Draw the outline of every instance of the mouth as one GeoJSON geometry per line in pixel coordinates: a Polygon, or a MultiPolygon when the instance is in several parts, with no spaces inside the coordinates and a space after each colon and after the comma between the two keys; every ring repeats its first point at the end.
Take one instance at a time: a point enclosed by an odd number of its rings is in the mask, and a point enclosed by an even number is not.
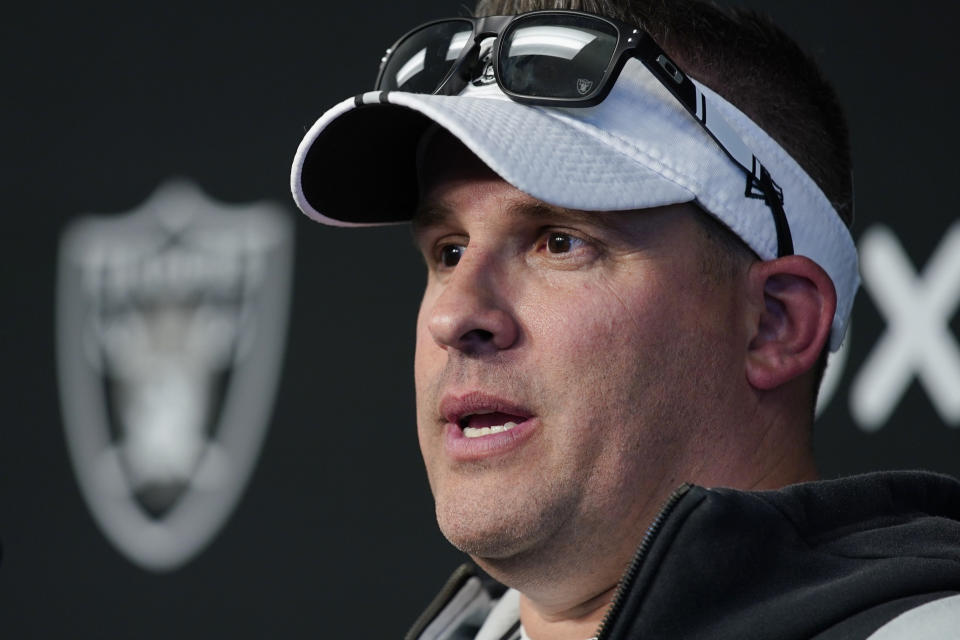
{"type": "Polygon", "coordinates": [[[532,417],[532,413],[520,406],[508,401],[478,392],[474,392],[459,397],[448,396],[441,402],[441,413],[448,423],[457,425],[464,437],[470,439],[479,438],[511,431],[532,417]]]}
{"type": "Polygon", "coordinates": [[[459,419],[456,423],[460,428],[466,438],[476,438],[512,430],[527,419],[527,417],[495,411],[487,413],[480,412],[469,414],[459,419]]]}

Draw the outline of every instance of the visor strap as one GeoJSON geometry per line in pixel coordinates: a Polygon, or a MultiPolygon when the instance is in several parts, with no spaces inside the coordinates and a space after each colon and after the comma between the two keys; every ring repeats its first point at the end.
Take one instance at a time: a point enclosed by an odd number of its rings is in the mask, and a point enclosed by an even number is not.
{"type": "Polygon", "coordinates": [[[778,249],[778,257],[792,255],[794,251],[792,236],[784,209],[782,192],[772,179],[769,173],[765,168],[761,168],[761,177],[760,182],[764,195],[764,201],[771,210],[773,217],[777,235],[778,249]]]}
{"type": "Polygon", "coordinates": [[[777,236],[777,257],[783,257],[794,253],[792,235],[783,205],[783,191],[773,180],[769,172],[754,156],[753,161],[753,171],[747,174],[745,197],[756,199],[762,199],[771,211],[777,236]],[[756,175],[759,168],[759,177],[756,175]]]}

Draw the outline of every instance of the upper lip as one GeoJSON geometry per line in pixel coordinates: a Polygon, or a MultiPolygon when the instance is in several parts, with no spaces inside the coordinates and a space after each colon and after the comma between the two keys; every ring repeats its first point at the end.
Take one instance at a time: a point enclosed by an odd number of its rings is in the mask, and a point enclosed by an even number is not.
{"type": "Polygon", "coordinates": [[[498,412],[521,417],[527,419],[532,416],[532,412],[528,409],[517,403],[479,391],[473,391],[458,395],[452,394],[445,395],[440,402],[440,414],[450,423],[459,424],[462,419],[472,414],[491,413],[498,412]]]}

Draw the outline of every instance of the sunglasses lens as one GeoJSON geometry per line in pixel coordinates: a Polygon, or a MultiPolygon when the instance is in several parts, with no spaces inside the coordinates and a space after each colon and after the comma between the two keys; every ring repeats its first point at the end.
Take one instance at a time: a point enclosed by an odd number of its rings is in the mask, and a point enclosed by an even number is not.
{"type": "Polygon", "coordinates": [[[449,71],[464,48],[471,44],[472,22],[464,20],[452,20],[428,25],[410,34],[399,43],[389,57],[381,72],[377,90],[394,90],[418,93],[433,93],[449,71]]]}
{"type": "Polygon", "coordinates": [[[614,26],[602,20],[581,16],[563,16],[559,14],[540,15],[515,20],[502,36],[498,70],[499,81],[507,91],[523,96],[544,98],[585,99],[598,92],[617,46],[618,32],[614,26]]]}

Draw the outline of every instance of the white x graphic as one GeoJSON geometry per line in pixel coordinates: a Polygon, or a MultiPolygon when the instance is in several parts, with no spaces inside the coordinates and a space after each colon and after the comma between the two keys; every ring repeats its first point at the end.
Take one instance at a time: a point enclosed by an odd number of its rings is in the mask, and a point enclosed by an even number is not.
{"type": "Polygon", "coordinates": [[[952,427],[960,426],[960,349],[949,327],[949,320],[960,299],[960,222],[954,222],[919,278],[895,235],[885,227],[877,225],[865,231],[860,240],[861,270],[865,287],[886,319],[888,327],[861,368],[851,387],[851,413],[864,430],[875,431],[884,425],[916,373],[943,420],[952,427]]]}

